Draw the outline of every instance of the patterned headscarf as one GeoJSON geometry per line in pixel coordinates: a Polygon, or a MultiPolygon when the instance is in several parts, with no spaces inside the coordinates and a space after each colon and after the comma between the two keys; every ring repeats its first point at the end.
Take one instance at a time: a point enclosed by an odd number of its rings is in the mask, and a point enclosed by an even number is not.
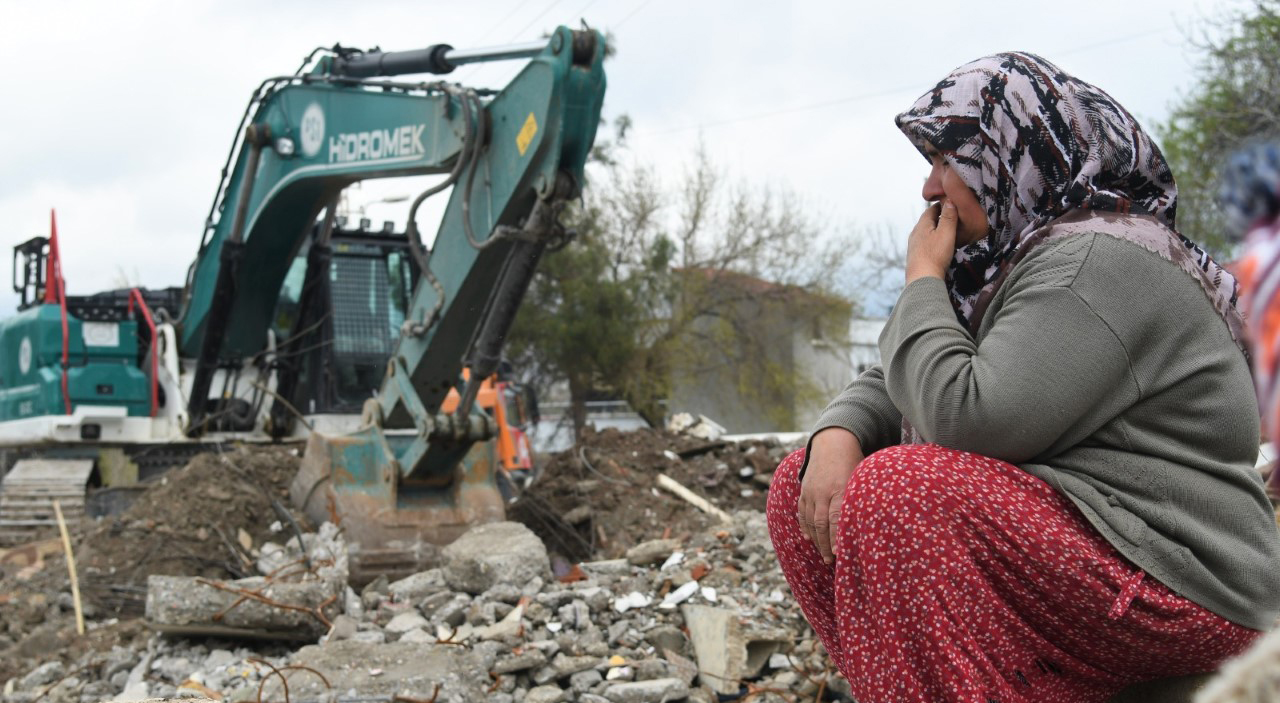
{"type": "Polygon", "coordinates": [[[1220,197],[1234,239],[1244,238],[1246,249],[1236,267],[1242,289],[1241,306],[1250,320],[1249,339],[1260,409],[1272,440],[1280,440],[1280,389],[1276,386],[1280,377],[1280,145],[1261,143],[1245,149],[1231,157],[1225,171],[1220,197]]]}
{"type": "Polygon", "coordinates": [[[1177,238],[1185,252],[1207,276],[1220,313],[1234,305],[1234,279],[1196,245],[1173,231],[1177,192],[1170,169],[1156,145],[1125,109],[1100,89],[1065,73],[1044,59],[1029,53],[1009,52],[979,59],[956,69],[896,118],[897,125],[923,154],[931,144],[974,192],[985,210],[990,230],[988,237],[958,249],[945,278],[959,320],[976,333],[985,306],[1006,272],[1021,255],[1025,244],[1042,239],[1031,236],[1056,219],[1077,210],[1151,216],[1177,238]]]}
{"type": "MultiPolygon", "coordinates": [[[[976,336],[984,311],[1011,268],[1035,246],[1060,238],[1098,231],[1131,242],[1171,262],[1196,279],[1244,352],[1243,321],[1236,307],[1236,280],[1201,248],[1173,230],[1178,196],[1172,173],[1157,146],[1125,109],[1101,90],[1066,73],[1040,57],[1019,51],[984,57],[956,69],[896,118],[897,125],[928,160],[927,147],[933,147],[973,192],[984,209],[990,229],[987,237],[957,249],[945,276],[956,318],[976,336]]],[[[903,443],[923,442],[907,417],[903,417],[903,443]]]]}

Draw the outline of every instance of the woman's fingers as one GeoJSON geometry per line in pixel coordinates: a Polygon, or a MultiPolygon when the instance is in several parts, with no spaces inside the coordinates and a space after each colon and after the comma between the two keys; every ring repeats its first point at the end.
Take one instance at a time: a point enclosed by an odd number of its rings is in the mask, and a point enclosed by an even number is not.
{"type": "Polygon", "coordinates": [[[916,226],[913,231],[919,231],[923,228],[933,229],[938,221],[941,205],[941,201],[930,204],[924,211],[919,218],[916,226]]]}
{"type": "Polygon", "coordinates": [[[805,491],[802,483],[802,491],[798,507],[798,512],[797,516],[803,535],[811,542],[815,542],[812,526],[811,511],[812,502],[805,491]]]}
{"type": "Polygon", "coordinates": [[[831,496],[827,495],[823,498],[819,498],[814,517],[814,526],[817,547],[825,563],[829,564],[833,562],[833,556],[831,547],[832,541],[831,496]]]}
{"type": "Polygon", "coordinates": [[[954,205],[946,201],[932,205],[923,213],[908,239],[906,275],[906,280],[908,284],[919,278],[930,276],[943,278],[956,249],[957,213],[954,205]]]}
{"type": "Polygon", "coordinates": [[[807,472],[802,482],[798,517],[805,535],[817,548],[825,563],[833,563],[838,517],[846,488],[854,467],[863,459],[860,445],[853,433],[841,428],[832,427],[821,431],[813,436],[807,472]]]}
{"type": "Polygon", "coordinates": [[[948,237],[952,242],[954,250],[954,240],[956,232],[958,215],[956,207],[949,201],[944,201],[941,205],[937,220],[936,233],[948,237]]]}
{"type": "Polygon", "coordinates": [[[835,516],[838,512],[839,502],[836,498],[835,486],[829,474],[829,468],[813,461],[810,465],[800,503],[800,522],[805,535],[817,548],[825,563],[831,563],[833,559],[835,516]]]}
{"type": "Polygon", "coordinates": [[[840,510],[843,500],[843,491],[830,501],[828,510],[829,534],[829,545],[833,562],[837,554],[839,523],[839,516],[840,510]]]}

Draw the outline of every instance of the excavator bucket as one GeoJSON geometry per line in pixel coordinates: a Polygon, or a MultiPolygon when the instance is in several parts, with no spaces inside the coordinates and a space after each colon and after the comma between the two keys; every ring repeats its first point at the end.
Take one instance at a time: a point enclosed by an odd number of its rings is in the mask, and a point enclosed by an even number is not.
{"type": "Polygon", "coordinates": [[[386,435],[387,445],[382,444],[372,428],[349,435],[331,437],[312,433],[299,471],[290,487],[291,501],[317,525],[327,520],[342,527],[350,548],[351,583],[364,584],[383,574],[394,580],[438,565],[440,547],[452,542],[476,524],[503,520],[505,512],[496,474],[500,469],[492,442],[476,443],[449,476],[399,477],[397,461],[385,455],[396,450],[396,435],[386,435]]]}

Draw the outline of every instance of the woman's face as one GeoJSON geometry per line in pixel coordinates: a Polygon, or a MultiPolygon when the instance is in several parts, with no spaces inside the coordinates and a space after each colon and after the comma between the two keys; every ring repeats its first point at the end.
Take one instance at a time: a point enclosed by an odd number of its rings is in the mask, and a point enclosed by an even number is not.
{"type": "Polygon", "coordinates": [[[922,190],[922,195],[925,200],[931,202],[951,202],[956,208],[958,221],[956,237],[957,247],[978,241],[988,234],[990,227],[984,210],[976,195],[950,166],[940,153],[930,147],[925,151],[932,163],[932,168],[922,190]]]}

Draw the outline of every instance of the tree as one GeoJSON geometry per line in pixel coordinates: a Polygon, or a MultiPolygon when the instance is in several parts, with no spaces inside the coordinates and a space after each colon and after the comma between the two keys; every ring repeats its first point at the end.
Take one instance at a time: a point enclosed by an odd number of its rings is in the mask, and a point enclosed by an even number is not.
{"type": "MultiPolygon", "coordinates": [[[[622,143],[612,143],[596,154],[585,199],[565,217],[578,236],[568,247],[545,257],[513,328],[509,350],[518,365],[533,372],[535,383],[545,389],[552,381],[568,382],[575,431],[580,433],[586,422],[585,403],[598,394],[623,398],[652,424],[662,419],[673,375],[711,366],[737,365],[748,377],[754,372],[766,394],[784,394],[802,389],[804,381],[798,374],[771,368],[760,325],[762,305],[798,307],[797,291],[824,295],[808,297],[793,316],[830,317],[830,311],[842,308],[847,319],[850,303],[830,293],[842,262],[855,250],[846,238],[824,236],[817,221],[806,213],[796,197],[780,190],[731,183],[700,149],[680,179],[665,185],[653,168],[635,160],[622,143]],[[816,299],[830,303],[828,311],[811,310],[816,299]],[[748,279],[768,282],[766,289],[741,284],[748,279]]],[[[630,122],[614,124],[621,140],[630,122]]]]}
{"type": "Polygon", "coordinates": [[[1165,155],[1174,172],[1179,191],[1177,224],[1180,231],[1216,255],[1227,255],[1231,249],[1224,236],[1225,222],[1216,200],[1221,168],[1229,154],[1246,142],[1259,137],[1280,135],[1280,14],[1280,0],[1256,0],[1250,9],[1231,12],[1216,22],[1197,44],[1204,53],[1194,87],[1176,103],[1168,121],[1157,129],[1165,155]]]}

